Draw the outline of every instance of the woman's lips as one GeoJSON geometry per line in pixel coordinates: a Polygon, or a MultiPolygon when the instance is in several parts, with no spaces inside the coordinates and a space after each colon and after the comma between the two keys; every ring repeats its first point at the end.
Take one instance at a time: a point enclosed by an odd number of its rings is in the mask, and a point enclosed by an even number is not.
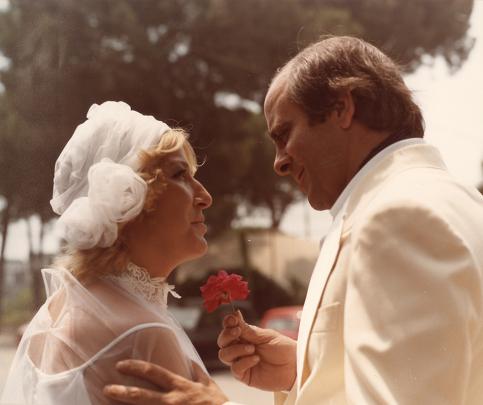
{"type": "Polygon", "coordinates": [[[207,231],[207,227],[205,223],[203,222],[193,222],[192,225],[194,227],[198,230],[203,233],[206,233],[207,231]]]}

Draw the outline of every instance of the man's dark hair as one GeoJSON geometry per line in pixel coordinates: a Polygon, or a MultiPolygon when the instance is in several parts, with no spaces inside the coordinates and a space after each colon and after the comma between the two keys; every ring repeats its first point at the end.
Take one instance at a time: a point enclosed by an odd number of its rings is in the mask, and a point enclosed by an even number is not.
{"type": "Polygon", "coordinates": [[[424,137],[424,122],[420,108],[413,100],[411,93],[403,81],[399,68],[390,58],[374,46],[358,38],[344,36],[342,37],[328,37],[305,48],[286,64],[278,74],[286,74],[288,97],[306,112],[311,123],[322,122],[326,119],[329,113],[336,109],[339,96],[346,91],[351,91],[355,106],[355,118],[372,130],[387,131],[392,135],[403,137],[424,137]]]}

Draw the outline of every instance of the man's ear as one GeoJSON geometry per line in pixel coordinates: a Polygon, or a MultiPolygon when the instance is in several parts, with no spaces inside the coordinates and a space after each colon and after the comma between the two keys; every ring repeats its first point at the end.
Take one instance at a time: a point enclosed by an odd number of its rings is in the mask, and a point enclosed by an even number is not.
{"type": "Polygon", "coordinates": [[[340,95],[336,103],[334,111],[334,117],[336,121],[342,129],[346,129],[350,128],[354,118],[355,108],[354,101],[352,95],[350,91],[346,91],[340,95]]]}

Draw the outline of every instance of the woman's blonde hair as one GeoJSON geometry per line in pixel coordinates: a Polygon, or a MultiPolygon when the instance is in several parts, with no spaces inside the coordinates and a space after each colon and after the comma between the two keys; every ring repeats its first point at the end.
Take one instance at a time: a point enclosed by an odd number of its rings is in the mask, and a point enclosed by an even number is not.
{"type": "Polygon", "coordinates": [[[157,146],[147,150],[141,150],[138,156],[142,167],[138,173],[148,185],[145,203],[142,212],[130,222],[118,224],[118,238],[112,246],[106,248],[96,247],[84,250],[73,249],[67,246],[64,253],[59,256],[54,262],[54,266],[66,268],[79,280],[86,281],[100,275],[122,273],[130,260],[123,239],[125,226],[130,223],[142,220],[148,213],[153,211],[166,186],[166,181],[160,165],[166,155],[182,149],[190,170],[193,175],[198,167],[195,153],[188,139],[188,135],[183,129],[174,128],[164,132],[157,146]]]}

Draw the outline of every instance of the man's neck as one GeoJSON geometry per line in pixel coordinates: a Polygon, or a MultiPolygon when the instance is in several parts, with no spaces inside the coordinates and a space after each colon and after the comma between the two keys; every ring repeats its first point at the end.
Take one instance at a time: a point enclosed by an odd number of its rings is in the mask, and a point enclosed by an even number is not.
{"type": "Polygon", "coordinates": [[[359,166],[359,170],[370,160],[378,153],[387,147],[395,143],[405,139],[413,138],[415,137],[407,134],[396,133],[388,136],[381,142],[370,151],[364,159],[359,166]]]}

